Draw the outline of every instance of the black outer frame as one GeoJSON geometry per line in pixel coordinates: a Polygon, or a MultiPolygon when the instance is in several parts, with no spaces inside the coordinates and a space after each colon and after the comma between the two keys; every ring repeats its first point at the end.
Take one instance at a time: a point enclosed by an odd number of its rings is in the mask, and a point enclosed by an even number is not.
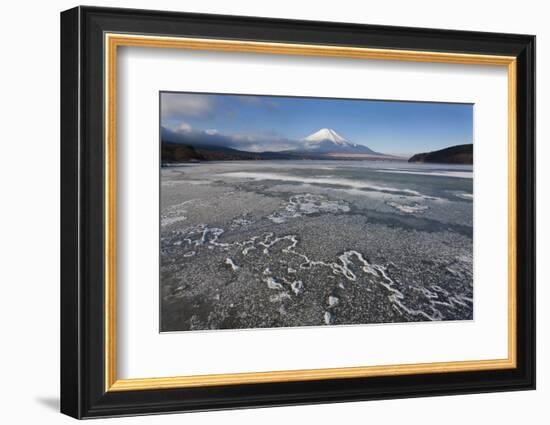
{"type": "Polygon", "coordinates": [[[535,389],[535,36],[381,26],[124,9],[77,7],[61,13],[61,412],[76,418],[84,418],[251,407],[304,404],[535,389]],[[104,146],[104,69],[103,32],[113,32],[362,47],[517,56],[517,309],[517,368],[507,370],[443,373],[298,382],[254,384],[198,388],[113,392],[104,392],[104,146]]]}

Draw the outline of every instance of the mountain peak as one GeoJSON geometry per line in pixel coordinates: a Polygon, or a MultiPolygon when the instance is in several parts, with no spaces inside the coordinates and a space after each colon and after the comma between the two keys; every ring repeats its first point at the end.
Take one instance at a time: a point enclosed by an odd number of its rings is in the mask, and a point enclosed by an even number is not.
{"type": "Polygon", "coordinates": [[[316,143],[325,141],[329,141],[337,145],[344,146],[354,146],[343,137],[338,134],[335,130],[327,128],[322,128],[316,132],[306,137],[304,141],[311,143],[316,143]]]}
{"type": "Polygon", "coordinates": [[[335,130],[328,128],[321,128],[321,129],[303,139],[302,139],[304,151],[325,154],[363,154],[384,156],[383,155],[372,150],[366,146],[354,143],[349,141],[340,135],[335,130]]]}

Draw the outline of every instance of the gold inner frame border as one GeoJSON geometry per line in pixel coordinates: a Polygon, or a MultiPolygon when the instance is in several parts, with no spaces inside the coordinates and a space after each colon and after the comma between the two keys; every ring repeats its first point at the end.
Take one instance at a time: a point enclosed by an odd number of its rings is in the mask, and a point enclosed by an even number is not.
{"type": "Polygon", "coordinates": [[[104,275],[105,305],[104,329],[105,347],[105,364],[104,375],[105,391],[128,391],[249,384],[405,375],[428,373],[443,373],[507,369],[515,368],[517,364],[516,342],[517,276],[517,220],[516,171],[517,167],[516,90],[517,83],[516,58],[512,56],[504,56],[352,47],[196,38],[188,38],[108,33],[104,35],[105,58],[104,70],[105,74],[105,126],[104,130],[105,166],[104,194],[105,208],[105,270],[104,275]],[[122,379],[117,378],[116,268],[117,264],[116,220],[117,202],[116,187],[117,137],[117,51],[120,46],[270,54],[313,56],[343,58],[460,64],[505,66],[508,73],[508,357],[504,359],[443,362],[315,369],[181,376],[122,379]]]}

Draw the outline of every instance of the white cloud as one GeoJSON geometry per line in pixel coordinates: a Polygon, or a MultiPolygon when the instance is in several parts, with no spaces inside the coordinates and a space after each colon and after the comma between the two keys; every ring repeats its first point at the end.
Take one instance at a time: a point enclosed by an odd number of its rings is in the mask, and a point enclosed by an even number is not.
{"type": "Polygon", "coordinates": [[[211,97],[206,95],[201,95],[182,93],[162,93],[161,98],[161,115],[163,119],[183,116],[198,117],[202,117],[207,115],[212,111],[214,104],[211,97]]]}
{"type": "Polygon", "coordinates": [[[188,123],[182,122],[174,129],[179,132],[188,132],[192,130],[192,127],[188,123]]]}
{"type": "Polygon", "coordinates": [[[197,146],[203,145],[228,147],[251,152],[278,151],[290,150],[302,147],[303,142],[289,139],[273,133],[222,133],[215,129],[209,129],[205,130],[193,129],[186,123],[182,122],[179,126],[174,126],[162,127],[162,137],[164,141],[175,143],[182,143],[197,146]]]}

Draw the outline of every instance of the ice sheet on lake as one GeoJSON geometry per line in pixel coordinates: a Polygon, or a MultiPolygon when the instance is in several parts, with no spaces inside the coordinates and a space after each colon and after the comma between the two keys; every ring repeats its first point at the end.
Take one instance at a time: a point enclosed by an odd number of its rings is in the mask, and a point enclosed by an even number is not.
{"type": "Polygon", "coordinates": [[[278,173],[260,172],[233,172],[221,174],[224,176],[243,179],[250,179],[259,181],[263,180],[284,181],[315,184],[319,185],[338,186],[382,192],[418,196],[423,196],[420,192],[410,189],[376,185],[363,180],[358,180],[342,178],[337,178],[317,177],[315,178],[299,176],[295,176],[278,173]]]}
{"type": "Polygon", "coordinates": [[[283,207],[283,209],[268,216],[268,219],[276,223],[283,223],[290,219],[296,218],[313,214],[322,213],[333,213],[331,214],[349,212],[350,208],[348,202],[337,200],[330,200],[324,196],[311,194],[307,193],[290,197],[283,207]]]}
{"type": "Polygon", "coordinates": [[[378,169],[377,172],[385,173],[400,174],[422,175],[426,176],[447,177],[473,179],[473,171],[443,170],[432,170],[422,171],[405,170],[391,169],[378,169]]]}
{"type": "Polygon", "coordinates": [[[419,213],[426,211],[428,208],[428,206],[419,204],[417,203],[409,204],[405,204],[392,201],[388,201],[387,204],[388,205],[400,211],[408,214],[419,213]]]}
{"type": "Polygon", "coordinates": [[[197,329],[260,327],[348,324],[467,319],[472,317],[473,295],[471,242],[467,232],[459,234],[446,224],[454,224],[456,211],[468,211],[472,189],[469,179],[432,179],[435,170],[413,172],[420,177],[399,176],[401,169],[377,172],[383,165],[345,163],[323,166],[305,161],[294,164],[265,161],[260,164],[254,162],[203,164],[186,169],[185,173],[191,173],[187,186],[181,172],[172,174],[179,183],[163,185],[163,193],[170,193],[169,201],[176,203],[161,210],[161,262],[163,307],[173,304],[172,317],[185,319],[174,325],[176,330],[197,329]],[[447,214],[441,227],[427,227],[442,214],[447,214]],[[230,201],[233,206],[224,216],[224,208],[230,201]],[[202,180],[208,183],[197,185],[192,182],[202,180]]]}

